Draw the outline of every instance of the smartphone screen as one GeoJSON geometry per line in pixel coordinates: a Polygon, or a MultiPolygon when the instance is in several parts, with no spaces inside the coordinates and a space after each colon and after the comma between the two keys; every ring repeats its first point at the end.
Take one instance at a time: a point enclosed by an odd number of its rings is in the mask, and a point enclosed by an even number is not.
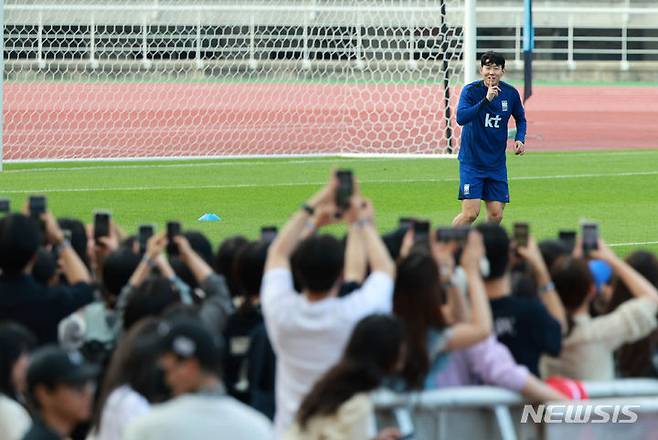
{"type": "Polygon", "coordinates": [[[569,251],[572,251],[575,245],[577,234],[576,230],[560,230],[558,234],[558,240],[565,244],[568,247],[569,251]]]}
{"type": "Polygon", "coordinates": [[[99,239],[101,237],[108,237],[110,234],[110,222],[111,214],[106,211],[96,211],[94,214],[94,237],[96,244],[100,244],[99,239]]]}
{"type": "Polygon", "coordinates": [[[587,255],[590,251],[598,249],[598,240],[599,236],[598,225],[597,223],[582,223],[582,244],[583,252],[587,255]]]}
{"type": "Polygon", "coordinates": [[[29,212],[31,217],[36,219],[40,219],[41,215],[46,212],[47,208],[46,196],[40,195],[33,195],[29,197],[28,207],[29,205],[29,212]]]}
{"type": "Polygon", "coordinates": [[[143,224],[138,227],[138,234],[139,252],[143,255],[146,251],[147,243],[150,238],[154,235],[155,229],[154,225],[150,224],[143,224]]]}
{"type": "Polygon", "coordinates": [[[528,243],[529,227],[528,223],[513,223],[513,236],[517,246],[520,247],[527,247],[528,243]]]}
{"type": "Polygon", "coordinates": [[[177,245],[172,238],[181,234],[181,226],[180,222],[174,221],[169,221],[166,225],[168,245],[167,243],[167,252],[170,256],[174,256],[179,254],[179,250],[177,245]]]}
{"type": "Polygon", "coordinates": [[[338,187],[336,193],[336,205],[340,208],[344,210],[349,208],[349,200],[353,193],[353,176],[351,170],[337,170],[336,175],[338,179],[338,187]]]}
{"type": "Polygon", "coordinates": [[[278,230],[276,226],[265,226],[261,227],[261,240],[267,243],[271,243],[276,237],[278,230]]]}
{"type": "Polygon", "coordinates": [[[430,222],[421,220],[416,220],[413,224],[414,238],[414,242],[424,242],[429,240],[430,222]]]}
{"type": "Polygon", "coordinates": [[[10,211],[10,200],[5,198],[1,198],[0,201],[0,214],[8,214],[10,211]]]}

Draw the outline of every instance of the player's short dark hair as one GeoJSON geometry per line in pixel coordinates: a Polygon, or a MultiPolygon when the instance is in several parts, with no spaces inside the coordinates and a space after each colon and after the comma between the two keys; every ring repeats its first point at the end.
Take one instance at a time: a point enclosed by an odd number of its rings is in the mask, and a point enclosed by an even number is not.
{"type": "Polygon", "coordinates": [[[486,51],[482,56],[480,60],[481,66],[490,65],[495,65],[499,66],[504,69],[505,67],[505,59],[503,55],[497,52],[493,51],[486,51]]]}

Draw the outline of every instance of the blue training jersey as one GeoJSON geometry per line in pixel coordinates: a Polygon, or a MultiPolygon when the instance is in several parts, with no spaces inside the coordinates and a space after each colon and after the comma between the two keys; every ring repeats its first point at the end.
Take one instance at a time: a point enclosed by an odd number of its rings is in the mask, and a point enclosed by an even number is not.
{"type": "Polygon", "coordinates": [[[525,143],[526,127],[525,112],[518,91],[511,85],[501,81],[499,85],[500,93],[490,102],[486,99],[487,87],[481,79],[466,85],[461,92],[456,117],[457,123],[463,127],[461,138],[461,145],[458,157],[461,163],[479,170],[491,172],[495,176],[506,177],[506,158],[505,154],[508,134],[508,122],[511,115],[515,118],[517,131],[515,139],[525,143]]]}

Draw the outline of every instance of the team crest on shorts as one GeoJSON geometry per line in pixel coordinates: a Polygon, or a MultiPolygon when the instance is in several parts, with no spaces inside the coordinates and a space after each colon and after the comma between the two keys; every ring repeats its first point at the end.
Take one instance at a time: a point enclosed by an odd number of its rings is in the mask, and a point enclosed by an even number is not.
{"type": "Polygon", "coordinates": [[[508,101],[506,100],[502,100],[501,105],[502,103],[502,111],[506,112],[507,110],[508,112],[508,101]]]}
{"type": "Polygon", "coordinates": [[[470,184],[464,184],[463,191],[464,195],[469,195],[470,193],[470,184]]]}

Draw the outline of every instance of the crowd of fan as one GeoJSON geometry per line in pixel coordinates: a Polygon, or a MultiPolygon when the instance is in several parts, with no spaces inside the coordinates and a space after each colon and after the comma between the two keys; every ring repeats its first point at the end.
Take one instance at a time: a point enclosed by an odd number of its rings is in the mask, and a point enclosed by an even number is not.
{"type": "Polygon", "coordinates": [[[658,309],[658,260],[651,252],[635,251],[622,260],[600,239],[597,248],[584,256],[581,245],[552,240],[536,243],[532,236],[520,247],[500,225],[484,223],[470,229],[464,239],[437,240],[434,233],[421,237],[409,226],[382,235],[376,230],[373,204],[356,190],[344,208],[336,205],[337,178],[333,178],[293,215],[272,242],[234,237],[224,239],[215,255],[207,238],[189,230],[169,240],[164,232],[152,236],[143,250],[134,236],[125,237],[115,224],[107,236],[94,239],[89,227],[74,219],[56,219],[49,211],[36,219],[27,214],[9,214],[0,221],[0,439],[81,439],[116,440],[229,438],[234,439],[397,439],[401,433],[394,427],[376,426],[370,393],[382,387],[398,392],[486,384],[514,390],[533,402],[576,398],[564,385],[565,380],[611,380],[617,377],[657,377],[656,320],[658,309]],[[344,240],[319,232],[326,225],[343,222],[347,231],[344,240]]]}

